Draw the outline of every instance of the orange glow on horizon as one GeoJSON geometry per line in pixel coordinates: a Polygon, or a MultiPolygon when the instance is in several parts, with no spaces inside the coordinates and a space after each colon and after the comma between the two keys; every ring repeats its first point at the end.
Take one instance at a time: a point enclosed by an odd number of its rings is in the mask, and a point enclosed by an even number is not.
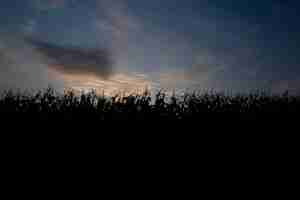
{"type": "Polygon", "coordinates": [[[104,94],[108,96],[112,96],[118,94],[141,94],[147,90],[151,90],[153,86],[153,82],[148,79],[146,75],[142,74],[133,74],[117,73],[106,79],[101,78],[94,75],[81,74],[66,74],[58,72],[54,70],[49,70],[49,76],[55,77],[63,80],[65,84],[65,88],[69,88],[78,91],[84,91],[82,92],[94,90],[100,94],[104,94]]]}

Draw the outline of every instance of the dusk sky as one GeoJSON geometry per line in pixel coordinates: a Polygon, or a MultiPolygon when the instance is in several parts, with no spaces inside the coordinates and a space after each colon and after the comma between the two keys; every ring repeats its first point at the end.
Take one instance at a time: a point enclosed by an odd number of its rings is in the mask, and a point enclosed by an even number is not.
{"type": "Polygon", "coordinates": [[[300,93],[300,2],[288,0],[179,0],[21,0],[1,0],[0,7],[0,90],[13,88],[26,89],[47,87],[49,85],[59,90],[63,88],[86,89],[93,88],[106,91],[110,93],[123,90],[132,91],[146,88],[157,89],[161,88],[182,90],[191,89],[243,92],[260,89],[276,92],[288,91],[300,93]]]}

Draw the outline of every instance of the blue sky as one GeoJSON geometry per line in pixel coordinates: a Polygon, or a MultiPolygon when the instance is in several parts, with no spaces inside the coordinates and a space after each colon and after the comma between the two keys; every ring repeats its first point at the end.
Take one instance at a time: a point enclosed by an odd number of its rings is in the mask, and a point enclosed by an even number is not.
{"type": "MultiPolygon", "coordinates": [[[[262,1],[254,0],[226,0],[153,0],[149,1],[139,0],[27,0],[20,1],[13,0],[2,0],[0,10],[0,30],[2,43],[6,43],[4,50],[10,46],[7,37],[27,37],[59,47],[86,49],[107,49],[111,56],[115,73],[137,73],[145,75],[148,79],[162,87],[177,88],[200,88],[239,91],[244,91],[260,88],[278,91],[284,89],[299,90],[300,76],[299,37],[300,29],[297,25],[300,17],[297,12],[300,7],[300,3],[293,1],[266,0],[262,1]]],[[[91,69],[87,67],[81,74],[91,69]]],[[[37,74],[34,70],[27,74],[37,74]]],[[[34,60],[35,52],[30,59],[34,60]]],[[[4,69],[0,71],[4,75],[4,69]]]]}

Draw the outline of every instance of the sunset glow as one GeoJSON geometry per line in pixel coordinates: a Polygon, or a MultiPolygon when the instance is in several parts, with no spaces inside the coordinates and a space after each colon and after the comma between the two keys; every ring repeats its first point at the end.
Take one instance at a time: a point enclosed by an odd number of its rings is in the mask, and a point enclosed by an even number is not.
{"type": "Polygon", "coordinates": [[[90,75],[61,75],[66,85],[66,88],[69,88],[80,91],[89,91],[94,90],[101,95],[103,93],[108,96],[112,96],[118,94],[142,94],[146,90],[151,90],[153,87],[152,82],[142,75],[136,74],[128,75],[119,73],[114,75],[108,79],[102,79],[98,77],[90,75]]]}

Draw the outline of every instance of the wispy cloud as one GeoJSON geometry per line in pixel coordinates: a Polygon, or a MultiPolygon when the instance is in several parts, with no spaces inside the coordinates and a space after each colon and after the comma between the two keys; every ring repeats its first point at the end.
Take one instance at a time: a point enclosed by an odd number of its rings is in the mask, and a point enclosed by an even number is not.
{"type": "Polygon", "coordinates": [[[133,16],[129,11],[126,5],[125,1],[98,0],[97,3],[96,13],[96,17],[94,23],[96,29],[99,37],[98,38],[100,42],[106,39],[107,40],[112,51],[115,56],[115,59],[119,59],[121,57],[126,57],[130,48],[131,43],[130,39],[136,32],[141,31],[141,24],[136,16],[133,16]]]}

